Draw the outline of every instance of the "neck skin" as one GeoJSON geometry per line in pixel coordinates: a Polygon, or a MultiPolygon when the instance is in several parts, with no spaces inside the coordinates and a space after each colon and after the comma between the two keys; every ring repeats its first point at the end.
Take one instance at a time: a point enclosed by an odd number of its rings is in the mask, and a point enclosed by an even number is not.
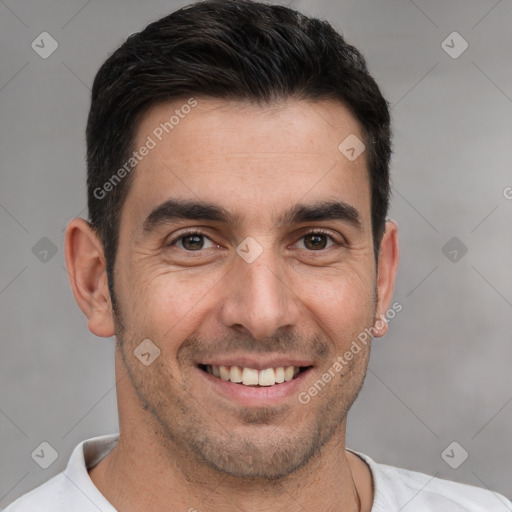
{"type": "Polygon", "coordinates": [[[120,435],[116,447],[97,465],[88,472],[93,483],[118,512],[169,511],[223,512],[256,511],[291,512],[300,508],[306,510],[320,510],[328,512],[358,512],[358,495],[361,502],[361,512],[371,512],[373,500],[373,485],[371,471],[363,460],[345,449],[346,419],[341,423],[337,432],[307,464],[279,482],[249,481],[218,472],[192,457],[189,451],[185,451],[165,438],[149,412],[141,410],[138,400],[120,361],[116,353],[117,396],[119,405],[120,435]]]}

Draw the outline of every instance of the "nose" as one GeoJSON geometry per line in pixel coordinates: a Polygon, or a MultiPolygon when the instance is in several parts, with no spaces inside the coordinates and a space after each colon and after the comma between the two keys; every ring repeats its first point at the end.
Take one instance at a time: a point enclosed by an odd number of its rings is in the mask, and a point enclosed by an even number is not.
{"type": "Polygon", "coordinates": [[[281,262],[277,258],[270,249],[266,249],[254,262],[249,263],[239,256],[235,259],[234,266],[226,276],[223,283],[224,291],[219,313],[221,323],[226,327],[248,332],[257,340],[276,336],[278,329],[296,327],[299,317],[298,298],[294,291],[281,262]]]}

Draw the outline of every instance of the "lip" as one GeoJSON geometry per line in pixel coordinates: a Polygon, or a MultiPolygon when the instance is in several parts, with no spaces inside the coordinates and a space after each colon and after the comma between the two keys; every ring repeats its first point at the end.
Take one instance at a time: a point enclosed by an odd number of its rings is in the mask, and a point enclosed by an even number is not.
{"type": "Polygon", "coordinates": [[[238,403],[239,405],[253,407],[261,407],[279,404],[296,395],[302,389],[306,388],[304,382],[313,368],[310,366],[297,375],[293,380],[271,386],[253,387],[227,381],[225,381],[206,372],[198,367],[196,368],[209,387],[211,386],[214,392],[224,397],[230,401],[238,403]]]}
{"type": "Polygon", "coordinates": [[[266,359],[262,358],[256,359],[245,357],[234,357],[236,358],[222,359],[218,359],[207,361],[202,361],[198,364],[205,365],[218,366],[236,366],[244,368],[250,368],[258,370],[262,370],[270,368],[287,367],[287,366],[306,367],[313,366],[313,362],[302,359],[278,358],[266,359]]]}

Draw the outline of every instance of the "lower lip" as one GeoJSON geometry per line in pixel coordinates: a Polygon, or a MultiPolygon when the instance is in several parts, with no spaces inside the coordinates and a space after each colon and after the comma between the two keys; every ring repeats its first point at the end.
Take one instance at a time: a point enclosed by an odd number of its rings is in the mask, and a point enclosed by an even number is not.
{"type": "Polygon", "coordinates": [[[223,380],[210,374],[199,368],[196,368],[199,372],[213,387],[215,391],[231,400],[246,406],[264,406],[278,404],[292,396],[297,395],[300,390],[306,387],[304,383],[307,376],[312,368],[310,367],[305,370],[301,371],[294,379],[270,386],[257,387],[255,386],[247,386],[223,380]]]}

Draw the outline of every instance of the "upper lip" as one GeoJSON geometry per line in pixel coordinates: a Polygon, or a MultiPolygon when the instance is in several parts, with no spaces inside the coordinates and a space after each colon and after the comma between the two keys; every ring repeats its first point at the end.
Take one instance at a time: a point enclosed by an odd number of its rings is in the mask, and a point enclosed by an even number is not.
{"type": "Polygon", "coordinates": [[[271,368],[294,366],[299,367],[305,367],[313,365],[312,361],[304,358],[288,357],[283,356],[268,358],[270,357],[258,357],[260,358],[250,357],[238,356],[236,357],[225,357],[213,358],[207,361],[202,361],[198,364],[204,365],[219,366],[234,366],[250,368],[260,370],[271,368]]]}

